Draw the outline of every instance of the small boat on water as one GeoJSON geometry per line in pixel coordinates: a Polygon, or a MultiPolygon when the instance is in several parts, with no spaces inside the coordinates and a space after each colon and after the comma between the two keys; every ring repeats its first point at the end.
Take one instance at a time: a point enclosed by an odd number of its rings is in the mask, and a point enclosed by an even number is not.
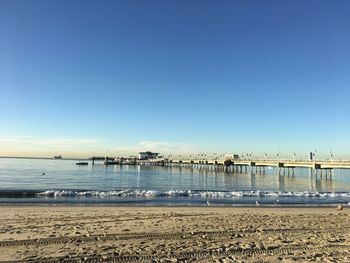
{"type": "Polygon", "coordinates": [[[56,156],[54,156],[53,159],[62,159],[62,156],[60,155],[56,156]]]}
{"type": "Polygon", "coordinates": [[[88,165],[88,162],[78,162],[76,163],[74,164],[76,165],[88,165]]]}

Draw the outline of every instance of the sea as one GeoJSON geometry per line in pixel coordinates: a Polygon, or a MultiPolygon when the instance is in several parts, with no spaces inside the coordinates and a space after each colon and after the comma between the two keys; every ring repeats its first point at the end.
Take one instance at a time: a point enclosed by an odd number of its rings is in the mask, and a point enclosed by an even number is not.
{"type": "Polygon", "coordinates": [[[88,165],[82,166],[75,165],[76,160],[32,159],[0,158],[0,204],[84,204],[132,206],[259,206],[328,206],[340,203],[350,205],[350,170],[335,169],[331,175],[316,175],[312,170],[305,168],[296,168],[294,174],[280,174],[277,168],[268,168],[263,172],[250,171],[249,167],[247,172],[227,172],[202,168],[154,166],[122,165],[108,165],[98,164],[92,165],[90,160],[88,165]]]}

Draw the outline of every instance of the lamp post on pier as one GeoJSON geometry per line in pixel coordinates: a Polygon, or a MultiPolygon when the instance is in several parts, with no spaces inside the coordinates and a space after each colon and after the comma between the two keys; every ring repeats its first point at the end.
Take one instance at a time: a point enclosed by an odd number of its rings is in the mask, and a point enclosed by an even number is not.
{"type": "Polygon", "coordinates": [[[313,155],[313,159],[315,163],[316,161],[316,149],[314,149],[313,155]]]}

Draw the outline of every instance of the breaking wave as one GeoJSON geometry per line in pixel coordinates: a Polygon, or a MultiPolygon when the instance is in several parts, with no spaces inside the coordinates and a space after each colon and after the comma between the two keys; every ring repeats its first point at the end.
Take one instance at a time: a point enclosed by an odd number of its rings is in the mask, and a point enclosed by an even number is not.
{"type": "Polygon", "coordinates": [[[154,190],[132,189],[123,189],[121,190],[106,191],[80,190],[51,190],[43,191],[29,190],[25,191],[19,190],[14,190],[8,191],[4,190],[0,191],[0,203],[76,203],[118,204],[151,205],[184,205],[188,206],[205,205],[210,201],[210,205],[222,205],[226,206],[237,205],[254,205],[257,201],[262,204],[271,205],[327,205],[341,203],[350,204],[350,192],[313,192],[305,191],[301,192],[285,191],[254,191],[250,190],[242,191],[217,191],[195,190],[154,190]]]}
{"type": "Polygon", "coordinates": [[[141,190],[135,189],[137,190],[125,190],[103,191],[83,191],[61,190],[50,190],[36,193],[36,196],[41,197],[52,197],[56,198],[63,197],[134,197],[147,197],[151,198],[162,197],[189,197],[212,198],[231,198],[258,197],[286,197],[323,198],[350,198],[350,192],[310,192],[306,191],[302,192],[261,191],[211,191],[189,190],[141,190]]]}

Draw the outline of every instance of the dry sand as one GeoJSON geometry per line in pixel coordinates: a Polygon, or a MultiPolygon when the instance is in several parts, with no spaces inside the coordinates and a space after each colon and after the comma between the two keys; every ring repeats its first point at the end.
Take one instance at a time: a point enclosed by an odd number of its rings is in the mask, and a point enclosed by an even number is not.
{"type": "Polygon", "coordinates": [[[309,261],[332,262],[350,262],[350,208],[337,213],[336,208],[231,208],[207,207],[119,207],[97,206],[0,206],[0,261],[65,262],[153,262],[305,262],[309,261]]]}

